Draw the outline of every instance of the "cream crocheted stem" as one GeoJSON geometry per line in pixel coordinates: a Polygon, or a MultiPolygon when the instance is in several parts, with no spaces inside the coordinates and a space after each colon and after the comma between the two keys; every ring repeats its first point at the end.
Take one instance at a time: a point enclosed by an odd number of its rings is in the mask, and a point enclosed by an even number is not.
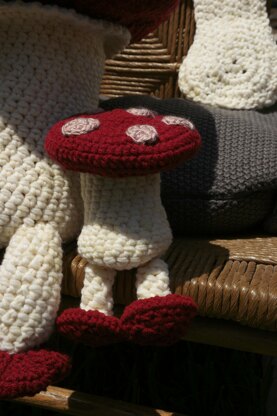
{"type": "Polygon", "coordinates": [[[42,343],[48,338],[52,330],[60,300],[60,288],[62,277],[62,255],[61,242],[58,232],[49,224],[38,224],[33,227],[21,226],[13,236],[6,251],[4,260],[0,267],[0,351],[6,351],[10,353],[15,353],[42,343]]]}
{"type": "Polygon", "coordinates": [[[80,307],[85,310],[97,310],[107,315],[113,315],[113,303],[112,288],[116,272],[115,270],[104,268],[100,266],[96,266],[89,263],[85,268],[84,285],[81,294],[81,302],[80,307]]]}
{"type": "Polygon", "coordinates": [[[148,263],[138,268],[136,276],[136,280],[137,298],[142,299],[148,298],[154,296],[165,296],[171,293],[169,287],[169,273],[167,264],[162,260],[157,258],[152,260],[148,263]]]}
{"type": "Polygon", "coordinates": [[[167,266],[162,260],[154,259],[164,253],[171,243],[172,236],[163,206],[160,199],[160,174],[136,177],[119,178],[115,179],[87,174],[81,174],[81,190],[84,203],[84,226],[78,240],[78,249],[80,254],[90,262],[85,271],[84,286],[81,298],[81,308],[86,309],[98,310],[107,314],[112,314],[112,285],[116,270],[126,270],[140,266],[137,273],[138,298],[166,295],[170,292],[168,288],[168,271],[167,266]]]}
{"type": "Polygon", "coordinates": [[[137,267],[164,253],[171,242],[171,231],[160,198],[160,174],[135,177],[119,178],[115,179],[87,174],[81,174],[81,190],[84,203],[84,226],[78,240],[79,253],[92,264],[118,270],[125,270],[137,267]]]}
{"type": "Polygon", "coordinates": [[[0,280],[0,349],[13,353],[40,344],[49,336],[59,304],[61,271],[61,240],[66,241],[76,238],[80,231],[83,220],[83,207],[80,192],[79,176],[65,172],[45,156],[43,148],[45,134],[52,124],[73,114],[93,111],[97,107],[99,87],[104,65],[105,55],[103,43],[103,33],[73,13],[64,13],[55,8],[46,8],[38,5],[0,4],[0,212],[0,247],[8,247],[1,267],[0,280]]]}
{"type": "Polygon", "coordinates": [[[277,99],[277,46],[272,34],[266,9],[266,0],[195,0],[196,32],[194,42],[180,68],[179,77],[179,87],[185,96],[199,102],[235,109],[257,109],[272,105],[277,99]]]}

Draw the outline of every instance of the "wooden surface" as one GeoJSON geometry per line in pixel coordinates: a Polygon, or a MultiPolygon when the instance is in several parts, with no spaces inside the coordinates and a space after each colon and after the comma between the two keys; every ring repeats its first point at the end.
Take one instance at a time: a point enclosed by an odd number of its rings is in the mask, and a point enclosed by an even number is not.
{"type": "Polygon", "coordinates": [[[207,318],[196,318],[193,323],[186,336],[185,340],[193,342],[206,344],[259,354],[271,356],[277,356],[277,333],[273,332],[256,329],[243,326],[234,322],[207,318]]]}
{"type": "Polygon", "coordinates": [[[46,390],[32,397],[26,397],[15,399],[16,402],[28,405],[51,410],[65,414],[76,416],[183,416],[179,413],[171,412],[144,407],[120,401],[113,400],[103,397],[94,396],[56,387],[51,386],[46,390]]]}

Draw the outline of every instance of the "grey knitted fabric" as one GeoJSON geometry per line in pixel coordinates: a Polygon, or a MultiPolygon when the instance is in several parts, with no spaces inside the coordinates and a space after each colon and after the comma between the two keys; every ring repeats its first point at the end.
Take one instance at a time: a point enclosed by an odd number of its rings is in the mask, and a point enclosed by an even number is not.
{"type": "Polygon", "coordinates": [[[275,224],[277,229],[277,222],[273,216],[270,221],[269,217],[274,211],[274,200],[277,189],[277,110],[276,106],[262,112],[252,111],[222,109],[195,103],[184,99],[173,99],[161,100],[147,96],[132,96],[113,99],[102,102],[101,106],[106,110],[118,107],[144,106],[157,111],[162,114],[170,114],[189,118],[195,125],[201,134],[203,143],[201,149],[194,158],[175,170],[162,174],[162,199],[172,228],[175,235],[186,234],[208,234],[231,233],[250,230],[259,227],[266,221],[268,230],[274,230],[275,224]]]}

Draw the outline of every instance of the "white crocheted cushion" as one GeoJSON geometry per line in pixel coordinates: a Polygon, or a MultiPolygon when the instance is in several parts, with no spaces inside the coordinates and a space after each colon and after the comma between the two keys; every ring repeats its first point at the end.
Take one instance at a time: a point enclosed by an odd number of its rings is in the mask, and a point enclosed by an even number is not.
{"type": "Polygon", "coordinates": [[[199,102],[235,109],[242,109],[261,108],[272,105],[277,100],[277,47],[272,34],[266,9],[266,0],[195,0],[196,32],[194,42],[181,66],[179,74],[179,87],[185,96],[199,102]]]}

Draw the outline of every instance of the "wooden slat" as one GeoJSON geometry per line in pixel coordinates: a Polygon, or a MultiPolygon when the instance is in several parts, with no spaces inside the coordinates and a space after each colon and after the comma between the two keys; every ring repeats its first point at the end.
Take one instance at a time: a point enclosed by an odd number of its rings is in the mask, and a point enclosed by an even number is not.
{"type": "Polygon", "coordinates": [[[106,62],[109,64],[109,69],[111,68],[124,70],[129,71],[134,70],[138,70],[148,72],[156,73],[157,70],[163,72],[175,72],[177,67],[179,68],[178,64],[174,63],[161,63],[145,62],[142,66],[142,63],[138,62],[130,62],[129,61],[128,66],[125,61],[122,62],[118,60],[117,61],[113,60],[110,60],[106,62]]]}
{"type": "Polygon", "coordinates": [[[250,328],[230,321],[220,320],[208,318],[196,318],[190,328],[185,338],[187,341],[206,344],[243,351],[272,356],[277,356],[277,333],[273,332],[250,328]]]}
{"type": "Polygon", "coordinates": [[[81,393],[74,391],[52,386],[50,386],[44,391],[32,397],[25,397],[16,399],[15,401],[24,404],[41,408],[47,409],[69,415],[78,416],[183,416],[179,413],[171,412],[136,405],[124,402],[96,396],[81,393]]]}

